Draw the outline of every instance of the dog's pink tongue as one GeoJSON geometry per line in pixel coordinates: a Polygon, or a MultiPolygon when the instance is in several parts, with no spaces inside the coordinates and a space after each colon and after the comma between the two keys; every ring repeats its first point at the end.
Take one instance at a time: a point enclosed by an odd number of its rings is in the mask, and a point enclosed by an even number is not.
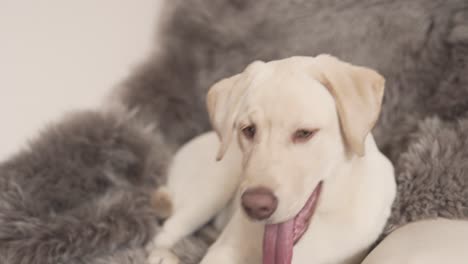
{"type": "Polygon", "coordinates": [[[265,229],[263,245],[263,264],[291,264],[293,253],[293,246],[302,236],[306,231],[311,218],[314,213],[317,201],[320,194],[321,184],[319,184],[314,191],[302,210],[292,219],[282,223],[266,225],[265,229]]]}
{"type": "Polygon", "coordinates": [[[287,264],[291,263],[292,259],[293,247],[294,243],[293,239],[294,227],[294,219],[289,220],[289,221],[278,224],[266,225],[264,237],[263,252],[263,264],[287,264]]]}

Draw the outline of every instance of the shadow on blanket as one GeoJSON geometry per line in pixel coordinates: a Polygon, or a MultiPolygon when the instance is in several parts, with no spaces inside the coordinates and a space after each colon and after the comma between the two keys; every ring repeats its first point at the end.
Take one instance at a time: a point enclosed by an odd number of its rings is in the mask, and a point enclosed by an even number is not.
{"type": "MultiPolygon", "coordinates": [[[[468,218],[468,71],[468,4],[465,0],[329,1],[264,0],[260,1],[236,0],[172,1],[163,20],[161,51],[153,56],[116,90],[110,105],[99,110],[72,114],[48,128],[26,148],[0,165],[0,263],[14,264],[81,263],[145,263],[144,245],[158,229],[157,213],[150,205],[150,191],[164,180],[165,170],[175,149],[187,140],[209,128],[204,106],[204,96],[207,88],[216,80],[234,74],[254,59],[270,60],[295,55],[315,55],[319,53],[331,53],[345,60],[377,69],[387,78],[387,89],[381,119],[374,132],[379,145],[395,164],[398,184],[398,196],[384,236],[397,227],[411,221],[436,217],[468,218]]],[[[205,232],[191,237],[181,243],[175,250],[185,264],[196,263],[214,237],[205,232]]]]}

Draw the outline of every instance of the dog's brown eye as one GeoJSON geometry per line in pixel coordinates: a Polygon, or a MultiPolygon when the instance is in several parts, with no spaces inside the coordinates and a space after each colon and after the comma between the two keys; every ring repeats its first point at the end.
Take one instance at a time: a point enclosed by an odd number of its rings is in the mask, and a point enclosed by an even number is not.
{"type": "Polygon", "coordinates": [[[293,142],[298,143],[305,142],[309,140],[316,132],[318,130],[314,130],[300,129],[301,130],[297,130],[293,135],[293,142]]]}
{"type": "Polygon", "coordinates": [[[251,126],[244,127],[242,130],[242,132],[247,139],[253,139],[255,135],[256,131],[256,127],[253,125],[249,125],[251,126]]]}

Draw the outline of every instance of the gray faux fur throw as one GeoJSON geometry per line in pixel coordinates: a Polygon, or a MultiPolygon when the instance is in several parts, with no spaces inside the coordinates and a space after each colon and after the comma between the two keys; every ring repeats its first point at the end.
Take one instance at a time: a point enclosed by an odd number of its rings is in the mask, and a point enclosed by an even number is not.
{"type": "MultiPolygon", "coordinates": [[[[381,118],[373,132],[380,147],[391,159],[396,167],[398,195],[391,218],[383,235],[408,222],[436,217],[468,218],[468,0],[273,0],[169,0],[160,31],[159,50],[114,91],[111,103],[100,109],[68,115],[46,129],[25,149],[0,164],[0,264],[145,263],[144,246],[159,228],[158,214],[151,205],[151,191],[165,180],[165,171],[173,153],[181,144],[209,128],[204,99],[207,89],[218,79],[235,74],[255,59],[269,60],[298,55],[332,54],[352,63],[376,69],[386,77],[386,92],[381,118]]],[[[214,237],[208,227],[177,245],[176,252],[185,264],[196,264],[214,237]]]]}

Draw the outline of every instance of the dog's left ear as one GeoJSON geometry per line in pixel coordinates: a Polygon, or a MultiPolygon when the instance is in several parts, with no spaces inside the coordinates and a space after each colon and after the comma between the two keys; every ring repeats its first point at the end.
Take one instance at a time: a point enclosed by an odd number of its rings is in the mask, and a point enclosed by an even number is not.
{"type": "Polygon", "coordinates": [[[353,153],[362,156],[365,154],[365,139],[375,124],[380,113],[382,100],[384,92],[384,86],[385,80],[380,74],[373,70],[363,67],[356,66],[349,64],[329,55],[320,55],[315,58],[315,64],[320,74],[319,78],[335,98],[337,110],[346,143],[353,153]]]}

